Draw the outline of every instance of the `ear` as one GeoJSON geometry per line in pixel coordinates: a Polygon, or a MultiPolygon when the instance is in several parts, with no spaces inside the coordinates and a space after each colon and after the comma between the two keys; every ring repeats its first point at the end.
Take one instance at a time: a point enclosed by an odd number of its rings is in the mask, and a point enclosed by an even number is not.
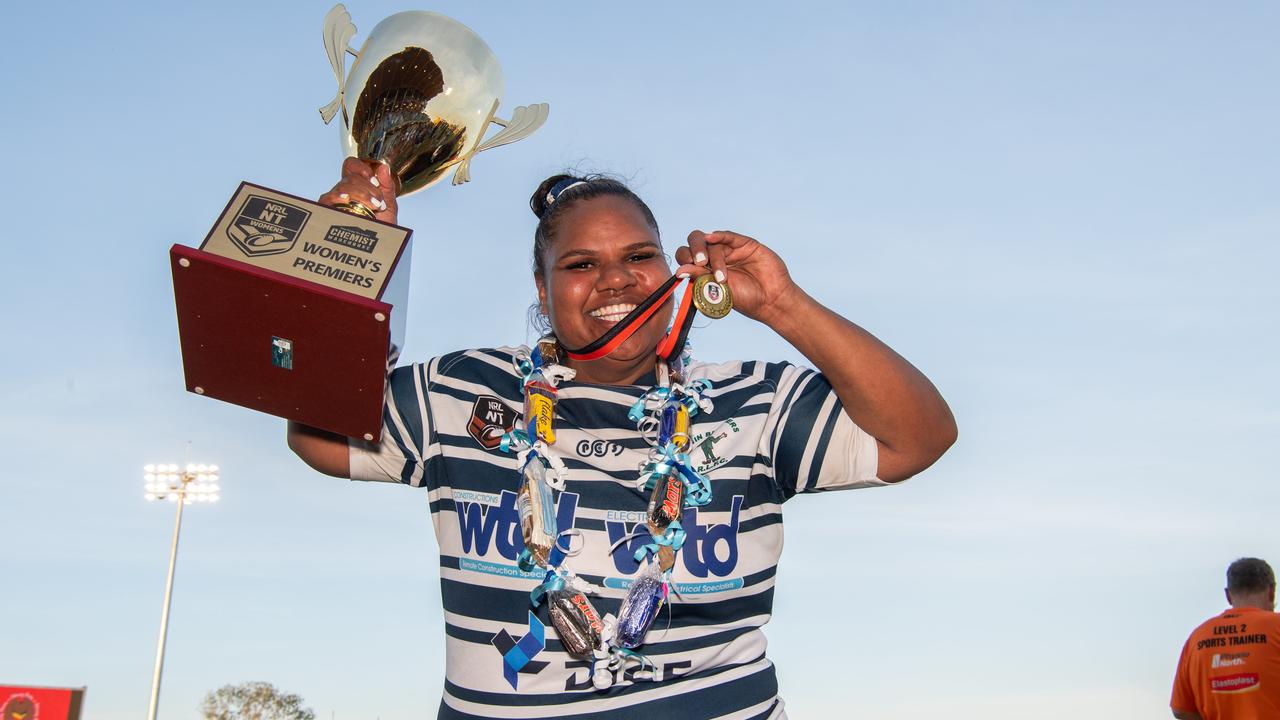
{"type": "Polygon", "coordinates": [[[1228,588],[1224,588],[1224,593],[1227,601],[1230,606],[1232,603],[1230,590],[1228,588]]]}
{"type": "Polygon", "coordinates": [[[545,282],[541,273],[535,273],[535,283],[538,295],[538,300],[541,313],[549,317],[549,306],[545,282]]]}

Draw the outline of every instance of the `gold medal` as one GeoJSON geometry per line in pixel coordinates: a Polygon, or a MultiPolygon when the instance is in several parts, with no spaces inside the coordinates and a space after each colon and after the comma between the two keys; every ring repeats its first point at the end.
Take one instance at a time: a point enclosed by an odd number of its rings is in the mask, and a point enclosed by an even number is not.
{"type": "Polygon", "coordinates": [[[693,301],[698,310],[704,315],[713,319],[719,319],[728,315],[732,308],[732,295],[727,284],[716,282],[712,274],[706,274],[698,277],[692,285],[693,301]]]}

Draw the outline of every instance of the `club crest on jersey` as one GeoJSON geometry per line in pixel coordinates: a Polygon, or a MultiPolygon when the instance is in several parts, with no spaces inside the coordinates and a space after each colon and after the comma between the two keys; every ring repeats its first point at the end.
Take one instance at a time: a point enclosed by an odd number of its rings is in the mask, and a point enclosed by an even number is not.
{"type": "Polygon", "coordinates": [[[468,434],[487,450],[495,450],[500,446],[502,436],[513,428],[515,423],[515,412],[496,396],[482,395],[477,398],[473,406],[471,417],[467,425],[468,434]]]}

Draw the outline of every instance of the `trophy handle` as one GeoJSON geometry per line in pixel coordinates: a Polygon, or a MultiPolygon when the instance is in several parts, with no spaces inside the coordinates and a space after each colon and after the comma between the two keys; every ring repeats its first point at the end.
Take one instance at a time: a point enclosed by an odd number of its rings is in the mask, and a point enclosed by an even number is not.
{"type": "MultiPolygon", "coordinates": [[[[325,124],[329,124],[343,104],[345,87],[345,54],[349,53],[356,57],[360,56],[349,47],[350,40],[356,34],[357,29],[345,7],[340,2],[326,14],[323,26],[323,37],[326,51],[338,84],[338,95],[329,103],[319,110],[325,124]]],[[[344,122],[349,122],[344,109],[344,122]]]]}
{"type": "Polygon", "coordinates": [[[482,140],[462,158],[452,180],[452,185],[460,185],[470,180],[469,167],[472,158],[480,152],[517,141],[530,135],[544,124],[549,114],[549,106],[546,102],[513,108],[510,121],[495,117],[499,101],[495,100],[484,127],[486,131],[490,122],[503,126],[503,130],[487,140],[482,140]]]}

